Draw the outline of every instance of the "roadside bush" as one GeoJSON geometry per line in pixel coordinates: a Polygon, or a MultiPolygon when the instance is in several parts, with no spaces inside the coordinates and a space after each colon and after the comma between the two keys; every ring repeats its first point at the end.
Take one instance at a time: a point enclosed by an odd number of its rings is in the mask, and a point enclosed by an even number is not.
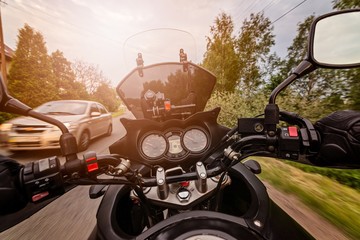
{"type": "Polygon", "coordinates": [[[316,167],[308,165],[293,162],[287,161],[286,160],[287,163],[300,169],[304,171],[304,172],[320,174],[336,181],[342,184],[353,188],[359,191],[360,191],[360,170],[356,169],[337,169],[320,167],[316,167]]]}
{"type": "Polygon", "coordinates": [[[6,121],[14,117],[14,115],[8,113],[0,112],[0,124],[1,124],[6,121]]]}

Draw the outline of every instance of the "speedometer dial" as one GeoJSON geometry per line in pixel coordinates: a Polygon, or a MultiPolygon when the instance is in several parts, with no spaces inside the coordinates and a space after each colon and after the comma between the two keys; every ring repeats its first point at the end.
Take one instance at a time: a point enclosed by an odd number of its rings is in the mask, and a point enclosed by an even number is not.
{"type": "Polygon", "coordinates": [[[203,151],[208,145],[208,138],[206,134],[203,130],[197,128],[193,128],[185,132],[185,133],[183,136],[183,143],[186,149],[190,150],[189,151],[197,153],[203,151]]]}
{"type": "Polygon", "coordinates": [[[166,152],[167,148],[167,144],[166,140],[163,136],[159,134],[154,133],[147,136],[142,140],[141,145],[141,149],[144,155],[149,158],[158,158],[160,157],[166,152]]]}

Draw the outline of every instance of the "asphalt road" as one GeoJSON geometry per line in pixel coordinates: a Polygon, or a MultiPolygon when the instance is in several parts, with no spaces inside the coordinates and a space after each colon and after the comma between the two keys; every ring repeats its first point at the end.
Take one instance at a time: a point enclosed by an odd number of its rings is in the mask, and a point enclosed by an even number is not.
{"type": "MultiPolygon", "coordinates": [[[[96,223],[96,214],[101,198],[95,199],[90,199],[88,194],[89,186],[78,186],[52,202],[29,218],[7,230],[0,233],[0,239],[50,239],[54,240],[59,239],[63,240],[68,239],[87,239],[96,223]]],[[[113,119],[113,132],[111,136],[97,139],[92,142],[88,150],[93,150],[100,154],[108,153],[108,147],[126,133],[118,117],[113,119]]],[[[22,163],[60,154],[60,151],[48,151],[24,152],[12,154],[1,149],[0,154],[8,155],[22,163]]],[[[131,118],[131,114],[128,112],[121,116],[131,118]]],[[[79,157],[82,156],[82,153],[78,153],[79,157]]]]}

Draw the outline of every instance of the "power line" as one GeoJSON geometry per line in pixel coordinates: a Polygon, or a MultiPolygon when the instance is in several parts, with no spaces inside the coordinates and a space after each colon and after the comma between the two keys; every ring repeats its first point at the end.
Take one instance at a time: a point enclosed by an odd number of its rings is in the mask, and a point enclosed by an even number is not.
{"type": "Polygon", "coordinates": [[[279,20],[284,17],[291,12],[301,5],[307,1],[308,0],[304,0],[292,8],[288,11],[286,12],[278,18],[271,23],[273,24],[279,20]]]}

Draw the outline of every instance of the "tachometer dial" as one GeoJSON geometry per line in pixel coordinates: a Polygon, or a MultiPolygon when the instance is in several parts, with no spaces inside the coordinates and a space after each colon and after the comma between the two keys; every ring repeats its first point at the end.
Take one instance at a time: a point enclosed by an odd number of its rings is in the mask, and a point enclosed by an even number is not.
{"type": "Polygon", "coordinates": [[[206,133],[202,130],[197,128],[193,128],[185,132],[185,133],[183,136],[183,143],[185,148],[192,152],[196,152],[195,153],[203,151],[207,146],[208,144],[208,138],[206,133]]]}
{"type": "Polygon", "coordinates": [[[141,149],[143,153],[146,157],[153,158],[158,158],[160,157],[166,152],[167,148],[167,144],[166,140],[163,136],[159,134],[154,133],[147,136],[142,140],[141,145],[141,149]]]}

